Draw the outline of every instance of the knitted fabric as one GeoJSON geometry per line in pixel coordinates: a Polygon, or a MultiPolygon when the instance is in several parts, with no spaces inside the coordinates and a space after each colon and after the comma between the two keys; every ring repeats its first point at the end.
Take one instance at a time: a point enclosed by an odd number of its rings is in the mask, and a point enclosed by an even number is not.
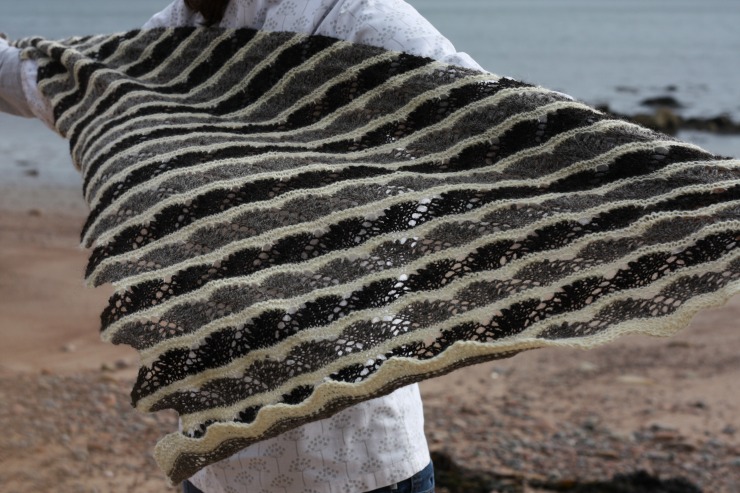
{"type": "Polygon", "coordinates": [[[183,431],[166,436],[156,447],[156,460],[174,483],[252,443],[408,384],[472,364],[543,346],[594,347],[627,332],[666,336],[685,326],[698,309],[724,303],[740,285],[740,162],[719,158],[699,148],[606,115],[561,94],[510,79],[441,64],[431,60],[320,37],[241,30],[180,28],[51,41],[35,38],[18,43],[39,63],[39,89],[52,103],[57,130],[70,141],[73,160],[84,176],[84,193],[91,210],[81,241],[93,250],[86,274],[91,285],[113,283],[117,289],[102,317],[104,340],[133,346],[141,354],[141,366],[131,399],[142,412],[173,408],[181,415],[183,431]]]}

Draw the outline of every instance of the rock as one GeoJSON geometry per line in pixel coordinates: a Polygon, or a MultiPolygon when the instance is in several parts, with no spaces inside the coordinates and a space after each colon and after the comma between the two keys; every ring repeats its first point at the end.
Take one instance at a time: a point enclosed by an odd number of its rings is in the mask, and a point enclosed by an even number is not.
{"type": "Polygon", "coordinates": [[[681,118],[670,109],[663,107],[657,109],[655,116],[655,123],[660,131],[670,134],[675,134],[681,126],[682,122],[681,118]]]}
{"type": "Polygon", "coordinates": [[[666,133],[675,133],[678,127],[677,124],[681,121],[670,117],[667,115],[672,115],[669,110],[660,110],[654,114],[639,114],[629,117],[629,119],[638,124],[654,130],[666,133]]]}
{"type": "Polygon", "coordinates": [[[590,362],[582,362],[579,366],[579,370],[583,372],[587,372],[588,373],[596,371],[598,368],[598,366],[590,362]]]}
{"type": "Polygon", "coordinates": [[[701,409],[705,410],[709,408],[708,404],[704,401],[700,400],[697,400],[691,404],[691,406],[697,409],[701,409]]]}
{"type": "Polygon", "coordinates": [[[737,432],[737,430],[733,425],[729,424],[723,428],[722,431],[723,434],[731,435],[735,435],[737,432]]]}
{"type": "Polygon", "coordinates": [[[622,85],[615,87],[616,92],[622,93],[635,94],[639,93],[639,89],[637,87],[622,85]]]}
{"type": "Polygon", "coordinates": [[[12,405],[11,409],[11,413],[14,415],[18,416],[22,416],[26,414],[27,410],[24,406],[21,405],[16,403],[12,405]]]}
{"type": "Polygon", "coordinates": [[[117,382],[116,378],[112,373],[111,375],[111,370],[103,370],[103,372],[100,376],[100,380],[103,382],[108,383],[115,383],[117,382]]]}
{"type": "Polygon", "coordinates": [[[632,493],[701,493],[701,489],[686,479],[682,478],[661,479],[644,471],[638,471],[630,474],[620,474],[616,475],[609,481],[580,484],[570,491],[577,493],[617,492],[632,493]]]}
{"type": "Polygon", "coordinates": [[[637,375],[628,375],[630,374],[617,377],[617,382],[625,384],[634,385],[654,385],[655,381],[649,378],[637,375]]]}
{"type": "Polygon", "coordinates": [[[104,405],[108,407],[114,407],[117,403],[117,399],[115,395],[111,393],[108,393],[103,396],[101,400],[104,405]]]}
{"type": "Polygon", "coordinates": [[[602,458],[607,459],[615,460],[620,458],[620,454],[617,451],[609,449],[606,449],[602,450],[598,450],[594,452],[593,453],[594,456],[602,458]]]}
{"type": "Polygon", "coordinates": [[[590,431],[592,431],[596,430],[596,429],[599,424],[599,419],[596,417],[588,417],[582,424],[583,429],[590,431]]]}
{"type": "Polygon", "coordinates": [[[645,454],[648,459],[659,461],[669,461],[673,460],[674,456],[672,453],[656,451],[650,451],[645,454]]]}
{"type": "Polygon", "coordinates": [[[71,452],[76,461],[85,462],[89,459],[89,453],[87,447],[72,447],[71,452]]]}
{"type": "Polygon", "coordinates": [[[646,98],[639,103],[644,106],[660,108],[668,108],[677,109],[685,107],[676,99],[672,96],[658,96],[660,97],[646,98]]]}
{"type": "Polygon", "coordinates": [[[668,342],[667,347],[672,348],[688,348],[692,347],[690,343],[686,341],[682,341],[678,340],[676,341],[672,341],[668,342]]]}
{"type": "Polygon", "coordinates": [[[736,126],[733,122],[728,115],[721,115],[716,117],[708,119],[707,122],[707,128],[709,131],[721,133],[727,133],[727,131],[732,129],[736,126]]]}
{"type": "Polygon", "coordinates": [[[660,432],[667,432],[677,434],[679,429],[661,423],[655,422],[657,423],[652,423],[649,427],[650,431],[655,433],[660,432]]]}
{"type": "Polygon", "coordinates": [[[63,346],[62,347],[62,351],[67,353],[71,353],[76,351],[77,350],[77,346],[73,343],[68,343],[63,346]]]}

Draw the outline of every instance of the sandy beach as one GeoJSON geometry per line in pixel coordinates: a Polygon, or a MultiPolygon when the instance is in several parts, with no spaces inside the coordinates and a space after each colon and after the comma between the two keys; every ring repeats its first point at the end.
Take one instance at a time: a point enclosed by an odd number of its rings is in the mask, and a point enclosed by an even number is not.
{"type": "MultiPolygon", "coordinates": [[[[699,314],[690,327],[671,339],[629,337],[595,351],[539,350],[461,371],[424,383],[427,434],[432,450],[461,465],[494,475],[483,489],[441,488],[437,491],[549,491],[586,482],[607,480],[616,474],[644,470],[661,479],[683,477],[706,492],[740,492],[740,330],[740,298],[735,298],[728,306],[699,314]]],[[[0,483],[4,492],[148,492],[171,491],[150,455],[156,439],[176,427],[175,414],[143,415],[130,409],[128,394],[137,366],[136,353],[129,348],[109,345],[98,341],[98,317],[111,290],[84,288],[81,281],[87,253],[78,247],[78,232],[84,218],[84,206],[73,189],[14,188],[0,191],[0,425],[0,483]]]]}

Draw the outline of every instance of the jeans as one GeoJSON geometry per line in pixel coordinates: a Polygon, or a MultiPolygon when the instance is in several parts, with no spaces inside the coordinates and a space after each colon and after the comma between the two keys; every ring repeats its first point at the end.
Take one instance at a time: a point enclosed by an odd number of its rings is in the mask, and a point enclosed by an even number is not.
{"type": "MultiPolygon", "coordinates": [[[[434,471],[431,461],[424,469],[413,476],[407,479],[393,485],[380,488],[366,493],[434,493],[434,471]]],[[[188,481],[183,482],[183,493],[204,493],[197,488],[188,481]]]]}
{"type": "Polygon", "coordinates": [[[433,464],[431,462],[422,470],[411,477],[394,485],[388,486],[373,490],[367,493],[433,493],[435,484],[433,464]]]}

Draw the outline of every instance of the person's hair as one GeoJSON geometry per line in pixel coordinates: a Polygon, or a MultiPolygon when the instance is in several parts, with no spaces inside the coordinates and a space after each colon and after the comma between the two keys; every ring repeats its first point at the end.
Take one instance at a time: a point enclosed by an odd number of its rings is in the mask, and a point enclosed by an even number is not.
{"type": "Polygon", "coordinates": [[[211,26],[218,23],[223,19],[229,0],[185,0],[185,4],[192,10],[200,13],[204,17],[206,26],[211,26]]]}

